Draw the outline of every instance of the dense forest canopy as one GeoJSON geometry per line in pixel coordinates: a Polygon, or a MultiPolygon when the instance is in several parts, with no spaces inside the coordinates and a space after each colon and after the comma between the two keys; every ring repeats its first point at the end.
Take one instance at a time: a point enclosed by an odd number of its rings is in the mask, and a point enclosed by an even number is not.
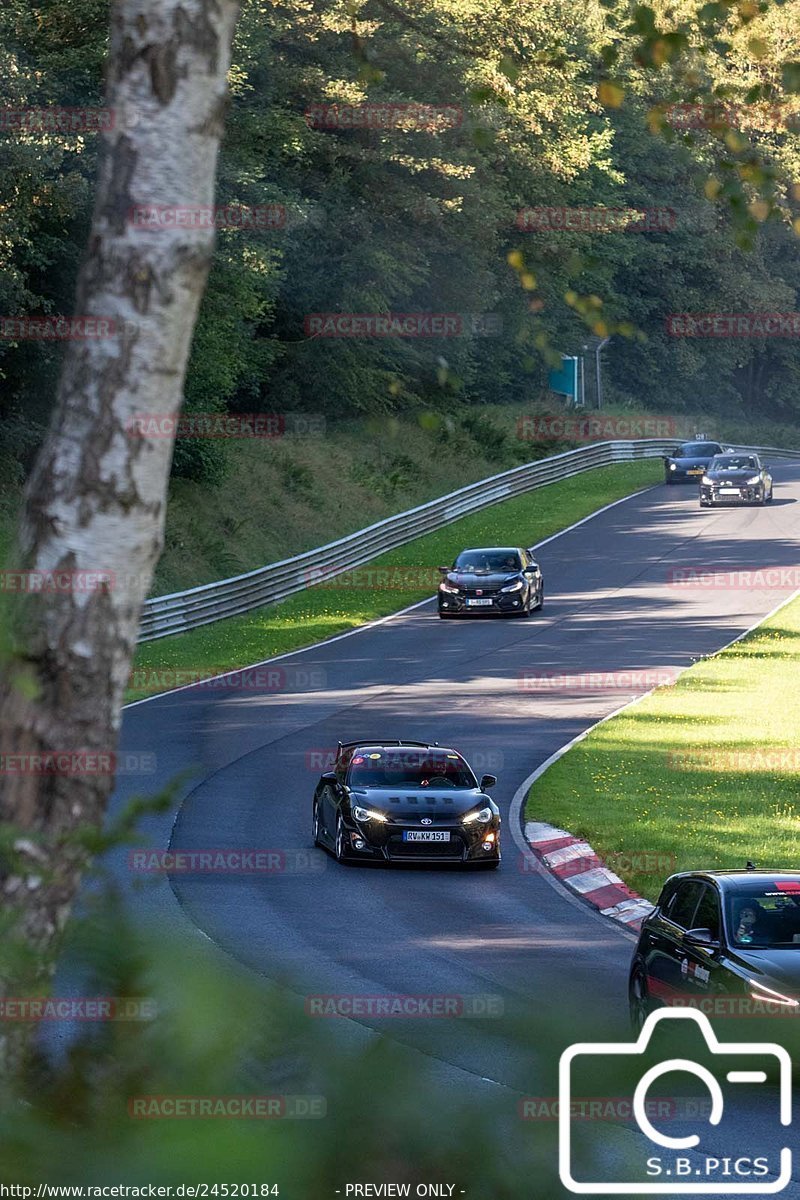
{"type": "MultiPolygon", "coordinates": [[[[232,94],[218,180],[218,204],[276,216],[250,228],[222,227],[195,337],[186,390],[188,411],[303,412],[337,416],[446,408],[456,402],[519,403],[540,396],[552,363],[612,335],[605,359],[610,396],[672,413],[703,408],[792,421],[800,410],[799,336],[676,336],[670,314],[794,313],[800,284],[800,64],[800,2],[658,0],[650,5],[576,0],[347,0],[245,0],[234,55],[232,94]],[[457,314],[457,331],[444,336],[318,336],[310,316],[340,314],[457,314]],[[599,209],[615,211],[604,224],[591,215],[599,209]]],[[[20,129],[7,120],[0,132],[0,316],[67,314],[90,217],[98,138],[93,132],[20,129]]],[[[107,0],[6,0],[0,15],[0,110],[101,105],[107,0]]],[[[0,338],[0,464],[4,481],[20,479],[39,441],[52,401],[61,349],[58,342],[6,336],[0,338]]],[[[175,470],[214,480],[214,446],[184,441],[177,448],[175,470]]],[[[166,199],[136,196],[143,207],[166,199]]]]}

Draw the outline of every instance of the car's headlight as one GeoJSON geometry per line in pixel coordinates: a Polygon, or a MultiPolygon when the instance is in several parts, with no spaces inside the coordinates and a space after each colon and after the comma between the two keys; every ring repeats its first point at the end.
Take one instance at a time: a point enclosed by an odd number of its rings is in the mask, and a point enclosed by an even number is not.
{"type": "Polygon", "coordinates": [[[704,474],[701,481],[703,485],[710,485],[713,483],[712,479],[708,476],[704,474]]]}
{"type": "Polygon", "coordinates": [[[753,485],[758,483],[762,480],[760,474],[756,474],[746,480],[747,485],[753,485]]]}
{"type": "Polygon", "coordinates": [[[388,819],[386,815],[376,810],[367,809],[360,806],[353,806],[352,813],[354,819],[360,822],[365,822],[371,820],[375,820],[384,824],[388,819]]]}
{"type": "Polygon", "coordinates": [[[524,580],[519,579],[506,585],[499,590],[503,593],[508,593],[521,590],[524,586],[524,580]]]}
{"type": "Polygon", "coordinates": [[[751,989],[750,993],[751,997],[757,1000],[779,1004],[788,1007],[800,1007],[800,1001],[786,996],[757,982],[756,980],[748,979],[748,983],[751,989]]]}
{"type": "Polygon", "coordinates": [[[491,820],[493,815],[492,810],[489,805],[477,811],[470,812],[461,819],[464,824],[476,822],[485,823],[491,820]]]}
{"type": "Polygon", "coordinates": [[[442,581],[439,586],[440,591],[453,594],[458,594],[460,590],[458,586],[454,585],[448,581],[442,581]]]}
{"type": "Polygon", "coordinates": [[[676,470],[676,464],[670,461],[669,466],[669,470],[673,470],[672,471],[676,470]]]}

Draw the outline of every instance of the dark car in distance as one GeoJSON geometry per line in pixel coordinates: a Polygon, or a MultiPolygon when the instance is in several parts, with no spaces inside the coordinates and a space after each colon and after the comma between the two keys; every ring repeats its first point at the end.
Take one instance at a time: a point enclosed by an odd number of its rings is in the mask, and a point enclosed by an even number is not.
{"type": "Polygon", "coordinates": [[[713,457],[723,453],[723,448],[719,443],[705,440],[697,440],[679,445],[672,454],[664,458],[665,483],[670,485],[682,482],[699,483],[701,477],[713,457]]]}
{"type": "Polygon", "coordinates": [[[541,611],[544,604],[544,582],[541,569],[531,549],[493,547],[466,549],[459,554],[451,567],[440,567],[443,577],[438,589],[438,613],[441,618],[471,615],[515,615],[527,617],[535,610],[541,611]]]}
{"type": "Polygon", "coordinates": [[[705,1013],[727,1041],[754,1034],[760,1017],[776,1042],[795,1041],[800,1031],[800,870],[767,871],[748,869],[699,871],[677,874],[667,880],[653,912],[644,920],[630,969],[629,998],[631,1021],[638,1031],[653,1008],[665,1006],[692,1006],[705,1013]]]}
{"type": "Polygon", "coordinates": [[[757,504],[762,505],[773,500],[773,479],[768,469],[755,453],[729,453],[714,457],[701,477],[700,494],[700,506],[707,507],[720,503],[757,504]]]}
{"type": "Polygon", "coordinates": [[[386,862],[471,864],[495,869],[501,861],[499,834],[501,820],[498,807],[486,792],[497,782],[493,775],[484,775],[479,782],[459,752],[422,741],[366,741],[339,743],[333,770],[323,773],[314,791],[312,814],[313,844],[330,850],[339,862],[376,860],[386,862]]]}

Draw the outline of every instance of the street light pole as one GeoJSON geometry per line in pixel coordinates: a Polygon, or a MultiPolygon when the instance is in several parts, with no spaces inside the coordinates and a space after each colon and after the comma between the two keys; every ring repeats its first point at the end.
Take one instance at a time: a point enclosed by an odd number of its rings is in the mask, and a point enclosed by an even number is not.
{"type": "Polygon", "coordinates": [[[601,360],[600,358],[603,347],[610,341],[610,337],[606,337],[600,341],[595,351],[596,369],[597,409],[602,409],[602,391],[601,368],[601,360]]]}

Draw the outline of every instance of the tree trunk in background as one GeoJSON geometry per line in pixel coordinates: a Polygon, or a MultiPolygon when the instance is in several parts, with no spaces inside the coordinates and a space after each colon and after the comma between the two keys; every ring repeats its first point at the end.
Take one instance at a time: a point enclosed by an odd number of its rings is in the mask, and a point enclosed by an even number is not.
{"type": "MultiPolygon", "coordinates": [[[[17,828],[15,855],[0,861],[0,887],[4,904],[20,917],[15,928],[39,965],[25,982],[30,990],[46,987],[57,943],[82,877],[83,856],[62,843],[78,826],[102,823],[111,787],[123,696],[137,639],[139,615],[161,547],[173,438],[130,436],[129,423],[142,414],[176,415],[180,409],[187,358],[213,249],[213,226],[148,228],[130,223],[133,205],[208,207],[213,203],[216,162],[222,132],[231,45],[239,6],[238,0],[114,0],[106,95],[114,126],[105,132],[90,241],[78,281],[75,314],[114,323],[114,335],[69,341],[52,424],[27,488],[14,567],[22,571],[71,573],[48,591],[5,598],[11,641],[3,647],[0,720],[0,824],[17,828]],[[21,757],[79,750],[96,752],[98,762],[60,762],[54,774],[21,757]],[[108,582],[99,586],[85,572],[103,572],[108,582]]],[[[9,1071],[19,1063],[22,1035],[4,1021],[0,1041],[0,1063],[9,1071]]],[[[14,984],[0,981],[0,995],[8,995],[14,984]]]]}

